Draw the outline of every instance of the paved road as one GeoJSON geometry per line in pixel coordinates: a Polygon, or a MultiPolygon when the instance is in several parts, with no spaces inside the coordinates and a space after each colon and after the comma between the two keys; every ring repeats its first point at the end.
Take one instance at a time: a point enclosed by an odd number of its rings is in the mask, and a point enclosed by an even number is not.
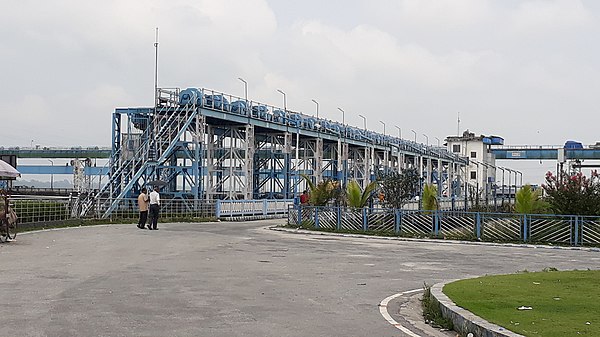
{"type": "Polygon", "coordinates": [[[565,269],[600,268],[600,252],[591,251],[523,248],[336,237],[279,232],[263,228],[282,220],[238,223],[162,224],[160,231],[139,230],[133,225],[114,225],[47,231],[18,236],[17,242],[0,245],[0,336],[250,336],[402,336],[400,332],[382,319],[377,306],[382,299],[392,294],[451,279],[524,270],[540,270],[546,267],[565,269]]]}

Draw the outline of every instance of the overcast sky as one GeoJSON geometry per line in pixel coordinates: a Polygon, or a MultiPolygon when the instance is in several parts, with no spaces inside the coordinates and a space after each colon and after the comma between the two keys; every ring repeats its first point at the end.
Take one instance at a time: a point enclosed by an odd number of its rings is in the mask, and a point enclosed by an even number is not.
{"type": "Polygon", "coordinates": [[[250,99],[280,106],[283,98],[275,89],[286,91],[288,108],[312,114],[315,108],[310,99],[319,100],[321,116],[341,120],[340,106],[346,111],[346,122],[361,127],[360,113],[368,117],[368,128],[381,131],[380,119],[386,123],[388,133],[397,131],[393,125],[401,126],[403,138],[414,139],[413,129],[423,143],[427,134],[430,143],[457,133],[457,111],[461,116],[460,132],[467,128],[478,134],[501,135],[508,144],[563,144],[568,138],[590,144],[600,141],[600,44],[600,1],[555,0],[518,1],[514,0],[487,0],[272,1],[251,0],[49,1],[4,0],[0,2],[0,78],[0,146],[28,146],[33,142],[45,146],[110,145],[111,114],[116,107],[151,106],[153,98],[155,26],[160,28],[159,87],[203,87],[243,96],[243,84],[236,78],[241,77],[248,81],[250,99]]]}

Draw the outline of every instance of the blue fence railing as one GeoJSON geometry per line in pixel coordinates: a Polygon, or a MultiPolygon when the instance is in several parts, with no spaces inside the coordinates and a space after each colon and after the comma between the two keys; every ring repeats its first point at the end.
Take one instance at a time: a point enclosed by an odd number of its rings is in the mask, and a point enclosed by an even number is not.
{"type": "Polygon", "coordinates": [[[422,237],[432,236],[451,239],[468,239],[473,240],[548,243],[574,246],[593,245],[600,245],[600,217],[588,216],[571,216],[543,214],[521,214],[445,211],[427,211],[388,209],[381,209],[303,206],[291,205],[288,210],[288,225],[320,229],[346,231],[378,232],[403,236],[422,237]]]}

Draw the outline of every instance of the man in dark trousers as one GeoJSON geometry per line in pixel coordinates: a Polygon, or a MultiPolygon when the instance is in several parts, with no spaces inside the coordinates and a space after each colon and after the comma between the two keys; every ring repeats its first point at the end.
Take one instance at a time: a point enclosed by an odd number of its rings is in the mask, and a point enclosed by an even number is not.
{"type": "Polygon", "coordinates": [[[137,227],[141,229],[144,229],[148,218],[148,203],[149,201],[146,188],[142,188],[140,195],[138,197],[139,217],[139,221],[137,227]]]}
{"type": "Polygon", "coordinates": [[[158,230],[157,225],[160,207],[160,202],[159,187],[155,186],[153,191],[150,194],[150,204],[149,213],[150,211],[151,224],[148,225],[148,229],[153,230],[158,230]]]}

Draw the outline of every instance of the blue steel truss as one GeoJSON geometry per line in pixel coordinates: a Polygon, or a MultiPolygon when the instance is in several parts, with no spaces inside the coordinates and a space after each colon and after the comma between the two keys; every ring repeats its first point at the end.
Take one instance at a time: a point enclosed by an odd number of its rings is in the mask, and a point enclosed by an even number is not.
{"type": "Polygon", "coordinates": [[[81,214],[98,207],[108,216],[118,205],[119,199],[136,196],[144,186],[160,183],[165,197],[192,199],[288,199],[297,196],[306,186],[299,174],[305,174],[315,182],[330,178],[340,180],[345,184],[349,179],[355,179],[363,186],[380,173],[392,170],[396,171],[411,167],[417,167],[427,182],[438,183],[440,191],[456,191],[450,187],[456,184],[467,161],[439,147],[433,147],[324,119],[319,119],[297,112],[206,89],[189,88],[184,90],[159,88],[157,92],[157,105],[150,108],[118,108],[113,114],[109,181],[95,194],[87,196],[82,202],[81,214]],[[108,200],[99,205],[97,200],[108,200]]]}

